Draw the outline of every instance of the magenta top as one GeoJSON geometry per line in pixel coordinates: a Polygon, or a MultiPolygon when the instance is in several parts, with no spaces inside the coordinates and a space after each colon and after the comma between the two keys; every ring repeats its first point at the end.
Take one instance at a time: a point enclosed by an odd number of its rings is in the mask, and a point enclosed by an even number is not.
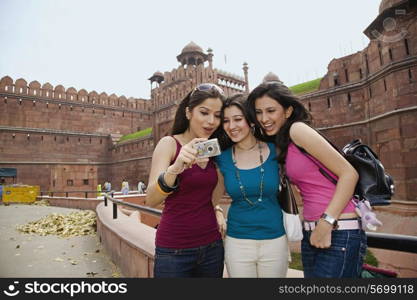
{"type": "MultiPolygon", "coordinates": [[[[156,246],[167,248],[193,248],[209,244],[221,238],[217,225],[215,214],[212,203],[212,194],[218,180],[215,165],[211,158],[204,170],[196,164],[189,169],[178,175],[179,183],[179,189],[168,196],[165,200],[165,204],[156,234],[156,246]]],[[[177,144],[177,148],[173,163],[177,157],[182,146],[175,138],[177,144]]]]}
{"type": "MultiPolygon", "coordinates": [[[[297,186],[303,199],[303,214],[304,220],[311,221],[318,220],[327,207],[335,192],[336,186],[320,173],[318,167],[310,158],[312,159],[325,170],[329,173],[332,174],[325,166],[312,156],[309,158],[298,149],[298,147],[291,142],[289,145],[286,160],[286,173],[291,182],[297,186]]],[[[354,212],[355,208],[353,203],[350,200],[342,213],[347,213],[354,212]]]]}

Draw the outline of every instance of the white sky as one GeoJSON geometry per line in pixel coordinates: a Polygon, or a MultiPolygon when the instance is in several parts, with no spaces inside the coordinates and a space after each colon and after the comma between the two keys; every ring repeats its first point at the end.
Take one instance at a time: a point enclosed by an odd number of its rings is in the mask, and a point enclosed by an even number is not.
{"type": "Polygon", "coordinates": [[[179,66],[176,57],[185,45],[193,41],[205,49],[212,48],[214,55],[214,67],[243,76],[242,65],[245,60],[249,66],[250,89],[254,88],[270,70],[289,86],[323,76],[331,60],[362,50],[370,42],[362,32],[377,17],[380,0],[228,0],[112,0],[0,0],[0,78],[7,75],[14,79],[23,78],[29,82],[36,80],[42,84],[49,82],[54,86],[61,84],[66,88],[71,87],[121,96],[143,98],[150,98],[150,84],[147,79],[156,71],[169,71],[179,66]]]}

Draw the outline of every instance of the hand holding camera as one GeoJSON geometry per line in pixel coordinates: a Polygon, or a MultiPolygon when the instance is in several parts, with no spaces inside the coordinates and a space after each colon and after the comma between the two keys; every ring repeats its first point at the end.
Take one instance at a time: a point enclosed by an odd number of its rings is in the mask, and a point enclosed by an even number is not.
{"type": "Polygon", "coordinates": [[[179,174],[183,172],[186,168],[191,168],[194,163],[197,163],[200,167],[205,168],[210,157],[218,155],[221,153],[219,144],[217,138],[213,139],[207,140],[207,138],[195,138],[181,148],[180,152],[176,160],[173,165],[168,168],[168,172],[174,174],[179,174]]]}
{"type": "Polygon", "coordinates": [[[208,140],[205,138],[195,138],[188,143],[182,146],[180,151],[173,165],[172,165],[168,168],[168,172],[172,173],[173,174],[178,174],[182,173],[185,169],[192,167],[192,165],[196,162],[197,158],[197,150],[193,147],[195,143],[202,142],[208,140]]]}
{"type": "Polygon", "coordinates": [[[207,140],[202,142],[198,142],[194,144],[194,147],[197,151],[197,158],[207,158],[219,155],[221,154],[220,146],[217,137],[213,139],[207,140]]]}

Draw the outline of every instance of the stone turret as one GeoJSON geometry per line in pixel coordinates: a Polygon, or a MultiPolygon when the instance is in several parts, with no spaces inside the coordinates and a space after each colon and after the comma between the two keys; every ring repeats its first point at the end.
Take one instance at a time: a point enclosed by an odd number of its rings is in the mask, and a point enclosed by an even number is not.
{"type": "Polygon", "coordinates": [[[205,64],[203,63],[208,60],[209,56],[209,55],[205,54],[201,47],[191,41],[191,42],[184,47],[181,52],[182,53],[177,56],[177,60],[183,65],[191,66],[190,65],[196,66],[201,64],[205,64]]]}
{"type": "Polygon", "coordinates": [[[282,82],[276,74],[272,72],[270,72],[264,76],[263,81],[264,82],[279,82],[283,83],[282,82]]]}
{"type": "Polygon", "coordinates": [[[248,93],[249,93],[249,89],[248,72],[248,68],[249,70],[247,62],[244,62],[243,65],[244,76],[246,84],[245,88],[245,92],[248,93]]]}

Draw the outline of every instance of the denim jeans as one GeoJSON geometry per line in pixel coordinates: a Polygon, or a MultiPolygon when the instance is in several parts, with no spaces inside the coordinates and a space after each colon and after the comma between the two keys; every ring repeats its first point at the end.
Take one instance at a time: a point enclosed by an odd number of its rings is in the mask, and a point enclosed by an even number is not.
{"type": "Polygon", "coordinates": [[[156,247],[155,252],[154,275],[155,278],[181,277],[196,277],[219,278],[223,277],[224,261],[224,249],[222,240],[218,240],[210,244],[194,248],[189,248],[179,249],[156,247]]]}
{"type": "Polygon", "coordinates": [[[357,229],[358,230],[336,230],[332,231],[331,243],[331,247],[326,249],[321,249],[311,246],[310,241],[311,231],[303,231],[304,236],[301,244],[302,260],[305,278],[359,278],[367,246],[365,231],[357,229]]]}

